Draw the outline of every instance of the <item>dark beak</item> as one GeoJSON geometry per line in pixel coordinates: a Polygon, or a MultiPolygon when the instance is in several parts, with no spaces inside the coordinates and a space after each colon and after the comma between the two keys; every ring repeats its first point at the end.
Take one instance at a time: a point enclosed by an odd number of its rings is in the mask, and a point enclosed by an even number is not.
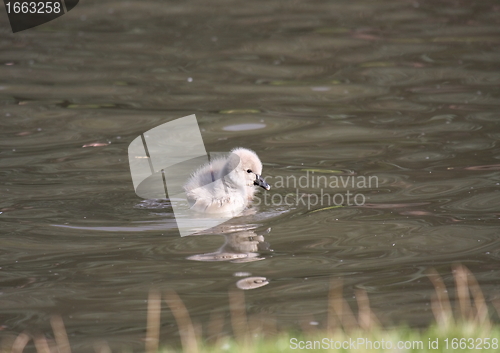
{"type": "Polygon", "coordinates": [[[270,190],[270,185],[266,183],[264,179],[263,179],[261,175],[255,174],[256,176],[256,180],[254,181],[254,185],[259,186],[267,190],[270,190]]]}

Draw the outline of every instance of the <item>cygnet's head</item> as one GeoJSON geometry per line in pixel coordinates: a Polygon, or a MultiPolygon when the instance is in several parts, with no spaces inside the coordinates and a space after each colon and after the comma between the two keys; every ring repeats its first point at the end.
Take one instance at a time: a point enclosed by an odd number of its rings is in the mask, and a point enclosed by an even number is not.
{"type": "Polygon", "coordinates": [[[236,148],[231,151],[231,154],[224,167],[224,172],[229,178],[232,183],[238,186],[259,186],[267,190],[270,190],[270,186],[264,180],[261,175],[262,171],[262,164],[259,158],[255,152],[244,148],[236,148]]]}

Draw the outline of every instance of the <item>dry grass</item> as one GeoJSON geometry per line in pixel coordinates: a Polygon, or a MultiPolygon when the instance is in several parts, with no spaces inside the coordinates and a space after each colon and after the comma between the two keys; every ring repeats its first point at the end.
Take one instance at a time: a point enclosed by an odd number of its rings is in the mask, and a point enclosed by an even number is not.
{"type": "Polygon", "coordinates": [[[443,280],[435,270],[429,271],[428,277],[434,286],[435,292],[431,300],[431,305],[438,327],[445,329],[461,321],[471,323],[484,329],[490,328],[492,324],[489,318],[488,310],[484,296],[477,281],[471,272],[465,266],[459,265],[453,265],[452,272],[455,280],[456,296],[458,299],[458,307],[454,315],[448,295],[448,291],[443,280]]]}
{"type": "MultiPolygon", "coordinates": [[[[162,295],[158,290],[150,290],[147,311],[147,330],[145,342],[145,353],[167,352],[174,348],[160,348],[160,337],[162,297],[173,315],[177,324],[182,348],[179,350],[185,353],[218,352],[224,347],[232,352],[288,352],[285,340],[291,338],[290,333],[278,332],[272,319],[255,316],[247,317],[244,292],[234,289],[229,292],[230,315],[233,337],[223,336],[224,316],[219,310],[212,313],[208,327],[208,345],[202,341],[200,329],[192,322],[188,311],[181,299],[174,291],[168,291],[162,295]]],[[[457,305],[453,311],[447,289],[443,280],[435,270],[430,270],[427,275],[436,290],[430,302],[437,325],[428,329],[425,337],[450,334],[461,335],[462,327],[467,327],[468,332],[483,336],[489,334],[500,339],[500,327],[491,323],[486,302],[478,283],[470,271],[462,265],[454,265],[452,271],[455,282],[457,305]]],[[[362,334],[377,338],[380,333],[391,336],[410,337],[421,335],[419,331],[406,328],[384,330],[371,308],[367,293],[363,290],[356,290],[355,295],[357,302],[358,312],[356,316],[344,298],[342,280],[331,280],[329,293],[327,326],[325,330],[314,329],[309,325],[303,325],[303,332],[299,334],[305,337],[335,337],[339,339],[347,337],[358,337],[362,334]]],[[[22,353],[29,342],[33,340],[37,353],[72,353],[63,321],[60,316],[53,316],[50,321],[55,340],[48,339],[40,333],[34,334],[23,332],[16,337],[7,338],[2,343],[0,352],[22,353]]],[[[99,353],[111,353],[111,349],[105,341],[93,343],[94,352],[99,353]]],[[[500,307],[500,303],[494,302],[495,309],[500,307]]]]}
{"type": "Polygon", "coordinates": [[[340,327],[345,331],[350,331],[355,329],[372,330],[381,324],[371,309],[366,291],[360,289],[356,290],[355,295],[358,306],[358,317],[356,318],[349,305],[343,296],[343,284],[342,280],[332,280],[330,286],[328,312],[328,318],[327,331],[331,333],[340,327]]]}

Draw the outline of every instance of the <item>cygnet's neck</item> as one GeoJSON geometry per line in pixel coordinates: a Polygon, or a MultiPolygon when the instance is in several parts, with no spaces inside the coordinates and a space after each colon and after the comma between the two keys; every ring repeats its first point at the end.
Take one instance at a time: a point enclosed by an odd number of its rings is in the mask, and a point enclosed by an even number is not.
{"type": "Polygon", "coordinates": [[[229,189],[234,190],[240,190],[244,192],[246,185],[246,181],[244,176],[240,178],[240,175],[238,175],[237,170],[240,164],[240,158],[238,155],[231,153],[223,167],[222,172],[222,178],[224,186],[229,189]]]}

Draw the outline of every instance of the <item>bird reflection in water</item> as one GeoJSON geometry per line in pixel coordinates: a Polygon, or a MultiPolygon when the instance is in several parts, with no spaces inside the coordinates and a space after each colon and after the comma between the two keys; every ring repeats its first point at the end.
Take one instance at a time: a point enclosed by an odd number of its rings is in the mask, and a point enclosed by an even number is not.
{"type": "MultiPolygon", "coordinates": [[[[269,228],[262,234],[258,234],[253,230],[242,230],[225,233],[218,233],[225,237],[225,242],[218,250],[214,252],[194,255],[187,257],[188,260],[209,262],[226,261],[233,263],[243,263],[263,260],[265,259],[260,252],[271,251],[269,243],[265,241],[264,235],[268,234],[272,230],[269,228]]],[[[258,288],[266,285],[270,282],[264,277],[247,277],[240,280],[236,283],[237,287],[245,290],[258,288]]]]}

